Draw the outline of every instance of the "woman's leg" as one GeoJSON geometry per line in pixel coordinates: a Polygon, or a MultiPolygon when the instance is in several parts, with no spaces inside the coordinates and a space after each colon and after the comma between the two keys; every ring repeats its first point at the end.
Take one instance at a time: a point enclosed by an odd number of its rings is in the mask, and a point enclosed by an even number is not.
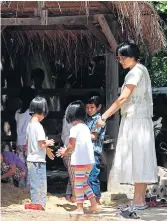
{"type": "Polygon", "coordinates": [[[143,183],[135,183],[134,196],[133,201],[134,205],[139,205],[139,206],[141,205],[142,206],[146,204],[145,200],[145,196],[147,187],[147,184],[143,183]]]}

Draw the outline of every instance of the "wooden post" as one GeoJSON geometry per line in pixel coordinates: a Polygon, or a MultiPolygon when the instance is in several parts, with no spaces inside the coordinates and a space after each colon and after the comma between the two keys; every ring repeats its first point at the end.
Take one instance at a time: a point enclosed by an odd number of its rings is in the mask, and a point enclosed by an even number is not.
{"type": "MultiPolygon", "coordinates": [[[[107,49],[106,50],[106,108],[107,108],[115,101],[118,96],[119,80],[118,67],[118,63],[116,60],[114,53],[113,53],[107,49]]],[[[119,114],[118,112],[108,120],[107,125],[107,130],[106,134],[115,139],[114,148],[116,147],[116,141],[118,133],[119,127],[119,114]]],[[[114,154],[115,151],[111,148],[107,151],[106,157],[107,155],[107,190],[110,191],[111,191],[111,187],[112,183],[111,174],[113,160],[114,154]]],[[[114,24],[113,26],[113,32],[114,30],[114,24]]]]}

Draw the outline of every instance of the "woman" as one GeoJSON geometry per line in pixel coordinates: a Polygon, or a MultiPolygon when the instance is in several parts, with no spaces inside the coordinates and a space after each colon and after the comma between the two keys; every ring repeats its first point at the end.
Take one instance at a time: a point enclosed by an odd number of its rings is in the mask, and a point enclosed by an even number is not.
{"type": "Polygon", "coordinates": [[[145,196],[147,184],[157,182],[157,166],[155,150],[154,136],[152,119],[153,113],[153,108],[151,84],[149,74],[145,66],[144,66],[138,62],[139,56],[139,49],[134,43],[124,42],[118,46],[116,51],[117,59],[124,69],[130,69],[125,78],[122,88],[121,94],[118,98],[102,116],[101,120],[98,121],[97,126],[104,126],[107,119],[112,116],[115,112],[121,108],[121,113],[122,117],[120,125],[113,170],[113,179],[121,183],[133,183],[135,187],[133,202],[134,207],[137,209],[145,209],[146,207],[145,196]]]}
{"type": "Polygon", "coordinates": [[[0,155],[1,169],[1,180],[7,181],[7,183],[12,176],[14,184],[14,185],[18,187],[19,186],[25,186],[25,180],[26,170],[26,166],[24,162],[22,161],[21,160],[18,156],[11,152],[7,151],[5,151],[0,155]]]}

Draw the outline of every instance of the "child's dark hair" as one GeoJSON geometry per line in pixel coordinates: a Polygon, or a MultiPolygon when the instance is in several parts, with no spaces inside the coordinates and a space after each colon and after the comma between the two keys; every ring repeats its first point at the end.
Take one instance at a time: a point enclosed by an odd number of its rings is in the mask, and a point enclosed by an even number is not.
{"type": "Polygon", "coordinates": [[[44,75],[45,77],[44,72],[42,69],[38,68],[34,69],[33,69],[31,73],[31,79],[38,78],[42,80],[43,82],[44,78],[44,75]]]}
{"type": "Polygon", "coordinates": [[[40,114],[42,114],[46,117],[49,111],[48,109],[48,105],[46,99],[42,97],[38,96],[36,97],[31,101],[29,109],[31,115],[36,114],[42,115],[40,114]]]}
{"type": "Polygon", "coordinates": [[[94,105],[98,108],[100,104],[102,104],[100,96],[91,96],[91,97],[87,99],[86,104],[96,104],[94,105]]]}
{"type": "Polygon", "coordinates": [[[86,111],[83,103],[79,100],[78,100],[76,101],[75,101],[71,103],[70,104],[67,108],[66,113],[66,119],[68,123],[71,123],[75,121],[84,121],[86,117],[86,111]]]}
{"type": "Polygon", "coordinates": [[[35,92],[34,91],[31,87],[26,86],[22,88],[21,88],[19,96],[19,100],[20,99],[22,103],[22,107],[21,108],[20,113],[23,113],[29,108],[30,104],[30,103],[35,96],[35,92]]]}
{"type": "Polygon", "coordinates": [[[116,56],[118,56],[119,53],[120,55],[121,56],[130,57],[132,58],[133,56],[136,61],[138,60],[140,56],[140,52],[138,47],[135,43],[131,42],[124,42],[122,43],[121,44],[117,46],[116,52],[116,56]]]}

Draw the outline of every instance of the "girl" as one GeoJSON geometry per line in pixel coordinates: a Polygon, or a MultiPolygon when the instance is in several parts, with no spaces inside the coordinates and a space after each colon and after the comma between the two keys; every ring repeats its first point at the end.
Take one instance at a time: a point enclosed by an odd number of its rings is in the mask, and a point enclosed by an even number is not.
{"type": "Polygon", "coordinates": [[[20,96],[19,97],[22,103],[22,105],[21,109],[17,110],[15,116],[17,131],[16,153],[20,159],[24,162],[26,161],[26,154],[27,150],[26,139],[26,132],[28,124],[30,121],[31,117],[29,113],[29,106],[31,101],[34,97],[34,90],[29,87],[23,87],[20,92],[20,96]]]}
{"type": "MultiPolygon", "coordinates": [[[[71,153],[70,153],[63,157],[63,161],[65,166],[67,169],[69,177],[67,186],[66,191],[66,200],[70,201],[75,202],[75,198],[74,183],[74,168],[71,164],[71,153]]],[[[69,143],[69,140],[70,130],[72,126],[72,124],[69,124],[66,119],[66,113],[65,111],[65,115],[63,119],[63,127],[62,131],[61,138],[63,142],[65,148],[69,143]]]]}
{"type": "Polygon", "coordinates": [[[73,126],[70,130],[69,143],[67,147],[68,148],[61,148],[58,152],[57,154],[62,157],[71,152],[72,152],[71,159],[71,163],[74,167],[75,179],[75,195],[76,197],[77,209],[72,213],[81,215],[84,214],[83,207],[84,197],[84,193],[90,201],[91,205],[90,211],[93,212],[97,210],[97,206],[95,197],[92,190],[88,184],[87,182],[88,180],[89,175],[95,162],[94,159],[94,152],[89,128],[84,124],[84,121],[86,117],[86,113],[85,108],[81,101],[75,101],[70,104],[67,109],[66,115],[66,119],[68,123],[72,123],[73,126]]]}
{"type": "Polygon", "coordinates": [[[32,114],[32,118],[27,128],[28,151],[27,158],[28,177],[29,177],[30,190],[31,204],[26,205],[25,209],[26,208],[31,209],[37,209],[38,206],[42,206],[39,208],[44,209],[46,204],[47,187],[46,178],[46,161],[45,159],[46,155],[46,151],[50,159],[54,160],[54,156],[51,149],[47,147],[49,146],[53,146],[55,142],[51,139],[52,140],[46,140],[45,132],[44,131],[43,127],[40,123],[46,116],[48,112],[48,108],[47,103],[45,99],[41,97],[35,97],[30,104],[30,114],[32,114]]]}

